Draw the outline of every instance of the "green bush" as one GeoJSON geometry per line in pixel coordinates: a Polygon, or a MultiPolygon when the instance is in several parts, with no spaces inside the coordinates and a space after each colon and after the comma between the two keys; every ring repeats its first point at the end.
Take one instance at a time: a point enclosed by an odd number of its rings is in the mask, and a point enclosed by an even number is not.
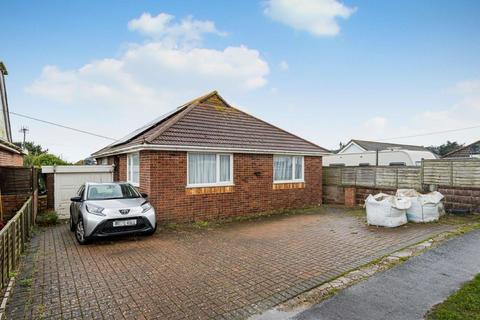
{"type": "Polygon", "coordinates": [[[25,156],[24,161],[24,166],[30,167],[31,166],[35,167],[39,167],[47,165],[66,165],[70,164],[59,157],[53,154],[47,153],[42,153],[44,154],[36,155],[29,155],[25,156]]]}
{"type": "Polygon", "coordinates": [[[57,224],[58,220],[58,214],[54,211],[49,211],[41,213],[37,216],[37,224],[41,226],[48,226],[57,224]]]}

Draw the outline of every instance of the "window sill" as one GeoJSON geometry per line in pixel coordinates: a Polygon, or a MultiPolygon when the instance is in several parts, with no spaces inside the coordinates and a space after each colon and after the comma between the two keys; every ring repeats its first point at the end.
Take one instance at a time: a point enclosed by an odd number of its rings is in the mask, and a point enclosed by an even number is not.
{"type": "Polygon", "coordinates": [[[304,189],[305,187],[305,182],[277,182],[273,184],[273,190],[277,190],[294,189],[304,189]]]}
{"type": "Polygon", "coordinates": [[[275,181],[272,183],[277,184],[292,184],[301,183],[305,183],[305,181],[303,180],[281,180],[279,181],[275,181]]]}
{"type": "Polygon", "coordinates": [[[196,195],[213,194],[230,193],[234,192],[234,186],[232,185],[224,185],[222,186],[211,186],[207,187],[189,186],[186,187],[186,194],[189,195],[196,195]]]}
{"type": "Polygon", "coordinates": [[[194,188],[200,188],[219,187],[233,187],[234,185],[233,183],[229,182],[225,183],[220,183],[202,184],[187,184],[186,187],[187,189],[194,188]]]}

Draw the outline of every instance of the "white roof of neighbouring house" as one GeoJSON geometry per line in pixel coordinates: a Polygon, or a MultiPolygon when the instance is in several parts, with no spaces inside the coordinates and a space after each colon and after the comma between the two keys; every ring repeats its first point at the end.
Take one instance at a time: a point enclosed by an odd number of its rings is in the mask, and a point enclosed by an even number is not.
{"type": "Polygon", "coordinates": [[[430,152],[429,150],[422,146],[402,144],[389,143],[383,142],[370,141],[364,140],[352,139],[337,153],[341,154],[346,150],[353,144],[357,146],[364,151],[372,151],[395,150],[400,150],[421,151],[426,151],[430,152]]]}

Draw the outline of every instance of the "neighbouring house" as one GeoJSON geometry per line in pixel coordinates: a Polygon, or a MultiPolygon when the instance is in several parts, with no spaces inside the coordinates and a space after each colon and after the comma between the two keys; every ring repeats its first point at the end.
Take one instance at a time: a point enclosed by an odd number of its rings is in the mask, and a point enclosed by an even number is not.
{"type": "Polygon", "coordinates": [[[11,130],[8,106],[6,87],[5,81],[5,77],[8,73],[4,63],[0,61],[0,105],[1,109],[0,116],[0,166],[23,166],[23,152],[20,148],[13,144],[11,130]]]}
{"type": "Polygon", "coordinates": [[[424,147],[420,146],[379,142],[352,139],[339,151],[335,154],[326,155],[323,159],[324,166],[373,166],[377,165],[382,166],[420,166],[423,159],[437,159],[436,155],[424,147]]]}
{"type": "Polygon", "coordinates": [[[448,153],[442,157],[445,158],[480,158],[480,140],[477,141],[472,143],[466,146],[464,146],[458,149],[448,153]]]}
{"type": "Polygon", "coordinates": [[[159,221],[163,222],[170,221],[183,222],[224,218],[270,211],[319,205],[322,201],[322,156],[329,152],[325,149],[252,116],[231,106],[215,91],[183,105],[124,138],[94,153],[98,164],[115,164],[114,180],[130,182],[148,195],[157,212],[159,221]]]}

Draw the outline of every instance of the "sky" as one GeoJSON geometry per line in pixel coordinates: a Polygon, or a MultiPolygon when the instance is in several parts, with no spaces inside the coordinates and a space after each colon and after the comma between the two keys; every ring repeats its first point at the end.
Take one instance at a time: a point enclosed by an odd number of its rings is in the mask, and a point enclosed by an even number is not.
{"type": "MultiPolygon", "coordinates": [[[[0,22],[0,58],[8,68],[7,85],[10,111],[54,122],[118,139],[155,118],[198,96],[216,90],[234,106],[326,148],[333,149],[353,138],[425,145],[439,145],[447,140],[469,143],[480,139],[480,1],[418,0],[391,1],[327,0],[162,1],[0,1],[2,15],[0,22]],[[467,127],[475,128],[430,135],[429,133],[467,127]]],[[[20,127],[28,126],[27,140],[36,142],[69,161],[83,159],[112,141],[94,137],[11,115],[12,131],[15,140],[21,140],[20,127]]]]}

